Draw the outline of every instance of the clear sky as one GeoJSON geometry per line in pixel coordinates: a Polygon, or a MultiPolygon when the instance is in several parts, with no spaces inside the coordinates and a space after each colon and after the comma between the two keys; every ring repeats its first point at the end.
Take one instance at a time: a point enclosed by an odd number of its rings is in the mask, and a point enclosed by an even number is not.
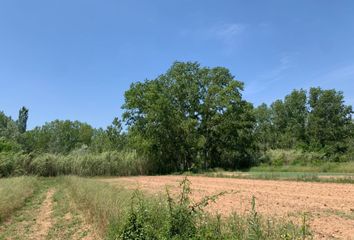
{"type": "Polygon", "coordinates": [[[244,97],[256,105],[263,102],[270,103],[276,99],[282,98],[294,88],[307,88],[314,86],[343,90],[348,104],[354,104],[354,1],[350,0],[266,0],[253,1],[219,0],[125,0],[0,0],[0,110],[16,118],[20,107],[24,105],[30,109],[29,128],[56,119],[67,119],[85,121],[96,127],[104,127],[122,113],[121,106],[124,101],[124,93],[132,82],[155,78],[159,74],[164,73],[174,61],[197,61],[206,66],[223,66],[229,68],[238,80],[245,82],[244,97]]]}

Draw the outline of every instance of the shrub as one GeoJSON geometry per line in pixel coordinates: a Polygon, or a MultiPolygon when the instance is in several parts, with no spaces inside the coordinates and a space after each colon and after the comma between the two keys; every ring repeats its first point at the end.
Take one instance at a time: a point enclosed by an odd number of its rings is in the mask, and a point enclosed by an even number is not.
{"type": "Polygon", "coordinates": [[[291,150],[277,149],[275,150],[268,150],[262,158],[264,161],[262,161],[269,164],[269,165],[277,167],[285,165],[302,165],[300,166],[314,165],[323,164],[324,161],[327,160],[325,155],[324,153],[312,152],[305,152],[301,150],[291,150]]]}

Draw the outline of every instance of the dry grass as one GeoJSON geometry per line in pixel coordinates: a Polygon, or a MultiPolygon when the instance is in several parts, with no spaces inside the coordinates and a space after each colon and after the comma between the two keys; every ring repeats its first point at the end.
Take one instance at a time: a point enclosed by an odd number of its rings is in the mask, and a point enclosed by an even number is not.
{"type": "Polygon", "coordinates": [[[34,177],[15,177],[17,178],[0,179],[0,222],[4,220],[7,217],[14,211],[19,208],[23,206],[25,202],[34,192],[37,186],[38,180],[34,177]]]}

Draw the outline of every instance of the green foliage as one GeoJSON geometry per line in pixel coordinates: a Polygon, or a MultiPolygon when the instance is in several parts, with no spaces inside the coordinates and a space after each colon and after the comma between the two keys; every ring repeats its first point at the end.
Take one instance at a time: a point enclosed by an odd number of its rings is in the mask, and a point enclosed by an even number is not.
{"type": "Polygon", "coordinates": [[[285,172],[283,171],[292,172],[331,172],[354,173],[353,165],[354,167],[353,154],[350,146],[346,154],[341,154],[339,158],[340,161],[337,160],[338,155],[329,155],[323,150],[319,152],[315,151],[310,152],[299,149],[298,150],[294,149],[290,150],[279,149],[269,150],[265,152],[261,158],[261,165],[258,167],[254,167],[251,169],[259,169],[256,171],[272,171],[285,172]]]}
{"type": "Polygon", "coordinates": [[[308,112],[306,103],[307,99],[306,92],[302,89],[298,90],[293,90],[290,95],[286,96],[284,102],[285,116],[286,114],[287,120],[286,127],[285,131],[288,135],[285,143],[287,147],[296,147],[305,143],[306,139],[306,124],[308,112]]]}
{"type": "Polygon", "coordinates": [[[318,150],[324,149],[326,153],[330,154],[339,153],[344,153],[347,149],[347,141],[351,138],[353,138],[352,125],[352,115],[353,111],[351,106],[346,106],[344,103],[344,97],[342,92],[338,92],[334,90],[323,90],[320,88],[311,88],[310,90],[309,103],[311,110],[309,114],[307,132],[310,137],[310,145],[313,149],[318,150]]]}
{"type": "Polygon", "coordinates": [[[218,167],[233,168],[246,167],[252,165],[256,150],[252,133],[254,124],[254,118],[252,112],[252,105],[242,99],[241,93],[244,84],[235,79],[226,68],[219,67],[213,68],[200,67],[197,63],[186,63],[176,62],[166,73],[153,80],[132,84],[131,88],[125,93],[124,118],[130,127],[129,136],[134,139],[134,148],[149,155],[151,160],[155,163],[157,172],[184,171],[194,166],[203,167],[218,167]]]}
{"type": "Polygon", "coordinates": [[[354,137],[354,125],[352,119],[352,107],[345,105],[343,93],[335,90],[323,90],[320,88],[311,88],[308,95],[305,90],[295,90],[290,94],[285,97],[284,101],[280,100],[275,101],[269,108],[264,104],[255,109],[256,125],[255,132],[260,148],[264,151],[271,149],[300,149],[311,152],[315,152],[326,155],[326,160],[344,161],[350,160],[351,152],[351,142],[354,137]]]}
{"type": "Polygon", "coordinates": [[[1,110],[0,113],[0,137],[10,140],[16,140],[19,134],[18,128],[16,122],[11,119],[11,117],[6,116],[1,110]]]}
{"type": "Polygon", "coordinates": [[[294,148],[300,146],[304,144],[306,140],[306,124],[307,116],[308,112],[306,102],[307,100],[305,91],[301,89],[302,90],[293,90],[291,94],[287,95],[284,100],[285,101],[279,100],[275,101],[271,106],[270,112],[270,124],[272,127],[272,132],[273,136],[271,144],[268,144],[273,148],[294,148]]]}
{"type": "Polygon", "coordinates": [[[94,130],[90,146],[89,147],[91,151],[96,153],[100,153],[111,150],[111,143],[105,130],[101,128],[97,129],[94,129],[94,130]]]}
{"type": "Polygon", "coordinates": [[[27,108],[23,107],[19,110],[19,116],[17,122],[18,128],[20,133],[22,133],[26,132],[27,127],[28,113],[29,110],[27,108]]]}
{"type": "MultiPolygon", "coordinates": [[[[132,239],[139,240],[148,240],[159,239],[159,235],[166,235],[162,232],[165,230],[162,226],[166,224],[166,223],[158,221],[159,225],[155,225],[154,221],[156,221],[156,214],[153,210],[148,204],[150,203],[144,200],[143,196],[140,192],[136,190],[133,194],[131,200],[131,208],[127,218],[126,222],[121,231],[119,238],[123,240],[128,240],[132,239]]],[[[167,220],[163,217],[159,219],[167,220]]]]}
{"type": "Polygon", "coordinates": [[[192,193],[190,186],[190,182],[187,178],[183,178],[185,179],[180,183],[180,187],[181,191],[179,195],[175,201],[172,197],[167,189],[167,196],[169,215],[170,222],[169,223],[169,237],[172,239],[197,239],[199,234],[198,229],[202,219],[203,219],[205,214],[204,209],[210,202],[214,202],[221,196],[226,194],[226,192],[221,192],[215,195],[207,196],[198,202],[193,202],[190,197],[192,193]]]}
{"type": "Polygon", "coordinates": [[[254,196],[252,196],[252,202],[251,200],[252,208],[249,217],[248,223],[249,225],[249,231],[250,229],[249,238],[247,238],[251,240],[256,239],[264,239],[265,237],[261,227],[261,221],[256,210],[256,201],[254,196]]]}
{"type": "Polygon", "coordinates": [[[324,90],[320,88],[311,88],[308,92],[302,89],[293,91],[282,100],[277,100],[269,106],[263,104],[256,108],[242,98],[244,84],[234,78],[228,69],[221,67],[210,68],[201,66],[195,62],[175,62],[167,72],[152,80],[134,83],[125,94],[124,112],[123,119],[128,127],[124,132],[122,122],[117,118],[106,128],[95,129],[85,122],[56,120],[27,131],[28,109],[21,107],[17,122],[0,111],[0,176],[17,175],[23,173],[47,176],[66,174],[75,174],[87,176],[106,175],[127,175],[143,173],[156,173],[161,174],[188,171],[196,172],[217,168],[230,170],[247,169],[261,163],[277,168],[288,165],[295,166],[323,165],[321,171],[331,167],[332,162],[343,162],[354,161],[354,126],[352,107],[345,104],[343,93],[335,90],[324,90]]]}
{"type": "Polygon", "coordinates": [[[30,155],[26,154],[10,152],[3,152],[1,153],[0,154],[0,177],[17,176],[24,175],[29,173],[30,165],[32,158],[30,155]]]}
{"type": "Polygon", "coordinates": [[[37,155],[18,153],[0,153],[0,177],[13,176],[27,174],[42,176],[50,176],[67,175],[72,174],[82,176],[124,176],[144,174],[149,174],[151,169],[146,161],[133,152],[114,152],[92,153],[86,150],[78,150],[67,155],[55,154],[41,154],[37,155]]]}
{"type": "Polygon", "coordinates": [[[38,151],[36,152],[59,153],[68,153],[73,150],[81,147],[90,145],[93,133],[93,129],[90,125],[76,121],[70,121],[68,120],[64,121],[57,120],[47,123],[41,127],[37,127],[34,129],[25,133],[23,139],[23,144],[26,151],[29,152],[38,151]]]}
{"type": "Polygon", "coordinates": [[[122,126],[121,122],[118,118],[114,118],[114,119],[111,125],[107,127],[106,133],[109,140],[111,150],[122,150],[124,146],[124,136],[122,133],[122,126]]]}
{"type": "Polygon", "coordinates": [[[327,159],[326,158],[324,153],[312,152],[305,152],[301,150],[288,150],[276,149],[274,150],[268,150],[265,154],[263,163],[267,163],[271,166],[296,165],[304,166],[319,165],[323,164],[327,159]]]}
{"type": "Polygon", "coordinates": [[[272,125],[272,110],[264,103],[254,109],[254,114],[256,121],[256,123],[254,133],[257,139],[257,142],[260,148],[260,150],[265,151],[275,145],[276,139],[273,123],[272,125]]]}
{"type": "Polygon", "coordinates": [[[33,177],[18,177],[16,178],[0,179],[0,223],[14,211],[24,205],[26,199],[30,197],[36,189],[37,185],[37,179],[33,177]]]}
{"type": "Polygon", "coordinates": [[[30,169],[32,173],[37,175],[46,177],[50,176],[54,176],[58,175],[58,165],[59,161],[60,161],[56,155],[50,154],[43,154],[36,157],[31,161],[30,165],[30,169]]]}
{"type": "Polygon", "coordinates": [[[9,139],[3,138],[5,137],[0,137],[0,153],[3,152],[16,152],[20,151],[21,147],[20,146],[16,141],[9,139]]]}
{"type": "Polygon", "coordinates": [[[111,231],[121,231],[125,219],[129,208],[129,201],[126,200],[131,198],[131,192],[127,191],[120,187],[114,187],[108,184],[90,179],[75,177],[63,177],[61,180],[64,185],[67,186],[70,194],[78,205],[81,210],[85,210],[92,218],[95,222],[94,223],[102,234],[108,232],[108,235],[113,235],[111,231]]]}

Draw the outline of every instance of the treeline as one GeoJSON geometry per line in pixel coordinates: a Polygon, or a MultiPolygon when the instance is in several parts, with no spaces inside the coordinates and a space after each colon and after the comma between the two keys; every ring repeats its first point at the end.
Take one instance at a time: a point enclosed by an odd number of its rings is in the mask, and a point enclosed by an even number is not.
{"type": "MultiPolygon", "coordinates": [[[[116,117],[113,121],[112,124],[105,129],[100,128],[96,129],[88,124],[77,121],[64,120],[66,121],[58,120],[46,123],[42,126],[33,128],[35,129],[21,132],[19,122],[13,120],[2,112],[0,112],[0,152],[15,152],[22,151],[26,153],[42,153],[67,154],[78,149],[88,149],[92,152],[99,153],[107,151],[118,151],[123,150],[126,141],[125,139],[126,135],[122,131],[121,123],[116,117]]],[[[23,107],[20,111],[20,117],[23,109],[28,110],[23,107]]]]}
{"type": "Polygon", "coordinates": [[[294,90],[282,100],[277,100],[268,107],[265,103],[254,109],[256,120],[255,131],[260,149],[264,151],[271,149],[300,149],[311,152],[320,152],[336,160],[344,154],[348,152],[353,145],[353,139],[354,125],[352,119],[352,106],[345,105],[343,93],[335,90],[324,90],[320,88],[311,88],[308,92],[304,90],[294,90]]]}
{"type": "Polygon", "coordinates": [[[324,90],[320,88],[311,88],[308,92],[302,89],[293,91],[282,100],[277,100],[269,106],[263,104],[256,108],[242,97],[244,84],[234,78],[228,69],[222,67],[210,68],[201,66],[197,63],[187,62],[175,62],[168,71],[155,79],[134,83],[125,94],[123,121],[115,118],[110,126],[105,129],[96,129],[86,123],[75,121],[67,121],[56,120],[27,131],[27,122],[29,111],[24,107],[20,109],[18,120],[13,120],[0,111],[0,176],[17,173],[47,175],[69,174],[90,175],[114,175],[164,173],[215,168],[234,169],[246,168],[269,161],[267,151],[277,149],[293,149],[320,157],[322,161],[346,161],[353,160],[354,151],[353,147],[354,131],[352,107],[345,104],[343,93],[335,90],[324,90]],[[122,124],[126,124],[127,128],[123,131],[122,124]],[[17,159],[28,159],[21,162],[17,159]]]}

